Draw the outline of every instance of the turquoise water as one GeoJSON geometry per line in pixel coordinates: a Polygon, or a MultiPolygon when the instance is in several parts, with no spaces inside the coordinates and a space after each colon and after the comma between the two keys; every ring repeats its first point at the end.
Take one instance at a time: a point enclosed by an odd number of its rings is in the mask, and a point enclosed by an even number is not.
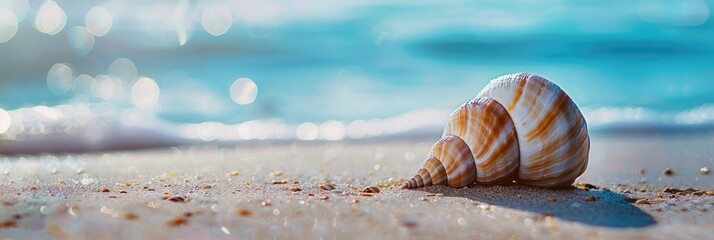
{"type": "Polygon", "coordinates": [[[32,1],[24,9],[22,0],[6,1],[0,6],[15,12],[18,31],[9,41],[0,44],[0,108],[7,110],[42,105],[80,104],[108,102],[119,109],[134,109],[129,92],[138,75],[154,79],[160,90],[159,100],[144,112],[170,123],[220,122],[230,124],[259,119],[280,119],[286,123],[319,122],[332,119],[347,122],[359,119],[386,118],[421,109],[441,109],[449,111],[474,96],[491,79],[511,72],[532,72],[555,81],[583,108],[590,121],[617,122],[643,121],[656,124],[700,123],[714,120],[714,109],[707,104],[714,102],[714,22],[711,18],[712,1],[574,1],[545,3],[530,1],[447,1],[436,3],[425,1],[306,1],[294,2],[272,1],[148,1],[57,2],[67,16],[64,28],[54,36],[42,33],[36,28],[42,2],[32,1]],[[86,36],[70,31],[75,26],[89,26],[86,13],[93,7],[102,7],[110,13],[113,23],[105,36],[91,36],[93,44],[88,47],[86,36]],[[118,97],[107,100],[79,90],[75,78],[84,73],[96,83],[100,75],[116,76],[121,82],[113,90],[118,97]],[[230,85],[239,78],[250,78],[259,89],[255,101],[247,105],[236,104],[230,97],[230,85]],[[69,91],[52,91],[48,85],[48,72],[57,62],[72,68],[69,91]],[[205,20],[206,9],[223,9],[230,13],[230,27],[217,37],[208,33],[226,25],[214,11],[207,15],[219,19],[212,22],[205,20]],[[110,65],[118,58],[128,59],[138,70],[121,79],[122,69],[109,74],[110,65]]]}

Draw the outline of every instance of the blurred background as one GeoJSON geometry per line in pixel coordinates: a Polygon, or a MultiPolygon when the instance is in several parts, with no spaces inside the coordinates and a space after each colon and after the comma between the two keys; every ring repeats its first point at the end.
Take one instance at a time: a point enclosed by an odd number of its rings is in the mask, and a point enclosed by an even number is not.
{"type": "Polygon", "coordinates": [[[543,76],[559,84],[582,109],[593,134],[673,134],[712,131],[714,125],[714,22],[710,18],[713,1],[694,0],[588,1],[384,1],[358,0],[336,1],[304,0],[174,1],[50,1],[0,0],[0,153],[76,152],[170,146],[197,143],[265,140],[286,141],[355,141],[420,136],[438,137],[451,110],[472,97],[490,80],[506,73],[529,72],[543,76]]]}

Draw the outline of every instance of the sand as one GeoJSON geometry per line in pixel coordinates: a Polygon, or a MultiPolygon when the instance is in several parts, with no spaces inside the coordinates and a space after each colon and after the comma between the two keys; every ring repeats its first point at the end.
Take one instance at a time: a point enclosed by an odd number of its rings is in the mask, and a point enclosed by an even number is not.
{"type": "Polygon", "coordinates": [[[128,152],[30,156],[12,156],[0,161],[0,239],[159,239],[426,239],[442,238],[472,239],[481,238],[514,239],[714,239],[714,197],[706,194],[714,188],[714,177],[697,172],[700,166],[709,164],[708,159],[690,164],[672,164],[676,175],[670,177],[662,174],[662,169],[670,164],[669,156],[646,150],[658,141],[673,142],[687,146],[700,140],[669,141],[648,137],[637,139],[617,137],[595,137],[589,169],[579,181],[594,184],[596,188],[575,187],[555,190],[516,185],[502,186],[480,186],[464,189],[452,189],[439,186],[416,190],[404,190],[397,187],[413,174],[428,151],[433,139],[411,139],[376,142],[252,143],[218,147],[210,145],[128,152]],[[367,186],[378,186],[381,192],[366,196],[359,192],[367,186]],[[639,155],[647,155],[651,161],[644,164],[638,162],[639,155]],[[337,189],[331,191],[321,190],[319,186],[331,184],[337,189]],[[685,189],[689,187],[696,189],[679,193],[670,188],[685,189]],[[640,199],[651,204],[633,204],[640,199]]]}

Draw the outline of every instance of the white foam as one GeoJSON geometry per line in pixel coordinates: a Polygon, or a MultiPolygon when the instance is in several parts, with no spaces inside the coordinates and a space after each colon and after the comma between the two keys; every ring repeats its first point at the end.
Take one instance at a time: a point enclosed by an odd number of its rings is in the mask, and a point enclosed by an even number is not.
{"type": "MultiPolygon", "coordinates": [[[[180,124],[168,122],[157,118],[152,111],[137,108],[123,109],[110,103],[90,104],[61,105],[52,107],[38,106],[5,111],[0,142],[0,150],[5,153],[30,153],[72,151],[96,151],[118,149],[173,146],[183,144],[195,144],[209,141],[220,142],[234,142],[264,140],[284,140],[307,141],[319,140],[336,141],[347,139],[373,139],[399,137],[409,137],[419,135],[439,137],[451,111],[442,109],[421,109],[386,118],[359,119],[349,122],[338,120],[328,120],[318,124],[307,122],[286,123],[281,119],[252,120],[240,123],[231,124],[218,122],[206,122],[190,124],[180,124]]],[[[682,111],[660,111],[639,107],[609,107],[583,108],[582,112],[588,122],[588,127],[592,134],[614,128],[620,130],[635,129],[655,132],[659,129],[678,132],[696,127],[709,126],[714,130],[714,104],[708,104],[682,111]]]]}

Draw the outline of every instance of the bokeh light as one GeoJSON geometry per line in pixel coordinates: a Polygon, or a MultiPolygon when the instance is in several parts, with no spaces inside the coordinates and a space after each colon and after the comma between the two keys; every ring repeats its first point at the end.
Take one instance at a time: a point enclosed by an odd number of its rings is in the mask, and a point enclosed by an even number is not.
{"type": "Polygon", "coordinates": [[[85,18],[85,25],[88,30],[97,37],[101,37],[107,34],[111,28],[113,24],[113,18],[110,12],[106,8],[100,7],[94,7],[89,10],[85,18]]]}
{"type": "Polygon", "coordinates": [[[367,122],[363,120],[359,119],[353,121],[348,124],[346,131],[346,135],[351,138],[355,139],[359,139],[364,137],[366,135],[367,127],[367,122]]]}
{"type": "Polygon", "coordinates": [[[99,75],[95,78],[96,82],[92,87],[92,91],[94,95],[104,100],[109,100],[113,98],[118,95],[118,94],[121,89],[121,81],[111,76],[105,75],[99,75]]]}
{"type": "Polygon", "coordinates": [[[94,45],[95,41],[95,37],[89,32],[87,28],[79,26],[76,26],[71,28],[68,32],[68,37],[69,43],[76,55],[76,56],[81,57],[86,56],[92,49],[94,45]]]}
{"type": "Polygon", "coordinates": [[[319,130],[318,126],[313,123],[309,122],[306,122],[299,125],[296,130],[296,134],[298,139],[303,140],[308,140],[306,141],[318,139],[319,134],[319,130]]]}
{"type": "Polygon", "coordinates": [[[74,80],[73,74],[73,69],[68,65],[64,63],[59,63],[52,66],[48,72],[47,77],[47,85],[50,90],[55,94],[62,95],[68,92],[71,88],[74,80]]]}
{"type": "Polygon", "coordinates": [[[90,76],[85,74],[81,74],[75,78],[74,82],[71,86],[71,89],[74,95],[79,96],[83,96],[88,97],[93,96],[92,89],[92,85],[93,87],[96,83],[94,78],[90,76]]]}
{"type": "Polygon", "coordinates": [[[204,141],[214,141],[221,132],[222,127],[223,129],[223,125],[222,123],[214,122],[206,122],[199,124],[197,129],[196,129],[198,137],[204,141]]]}
{"type": "Polygon", "coordinates": [[[346,130],[344,125],[342,122],[331,120],[329,120],[320,125],[319,130],[321,138],[332,141],[340,140],[344,138],[346,130]]]}
{"type": "Polygon", "coordinates": [[[241,105],[245,105],[253,103],[257,97],[258,91],[257,85],[249,78],[240,78],[233,82],[230,88],[230,95],[232,100],[237,103],[241,105]]]}
{"type": "Polygon", "coordinates": [[[258,122],[259,121],[248,121],[241,124],[238,128],[240,138],[244,139],[245,140],[251,140],[256,138],[260,135],[261,128],[258,122]]]}
{"type": "Polygon", "coordinates": [[[42,4],[37,12],[36,11],[34,26],[39,31],[50,35],[54,35],[62,31],[65,26],[67,19],[67,17],[64,11],[56,2],[52,1],[47,1],[42,4]]]}
{"type": "Polygon", "coordinates": [[[134,62],[128,59],[124,58],[118,58],[111,63],[107,69],[107,73],[112,76],[120,78],[126,81],[133,80],[138,75],[138,70],[134,62]]]}
{"type": "Polygon", "coordinates": [[[157,102],[159,98],[160,94],[160,90],[158,85],[153,79],[145,77],[141,77],[133,85],[131,91],[131,99],[134,104],[139,108],[144,109],[148,109],[153,107],[157,102]]]}
{"type": "Polygon", "coordinates": [[[30,10],[30,4],[28,0],[0,0],[0,9],[7,9],[11,11],[16,15],[17,21],[18,23],[23,21],[26,17],[30,10]]]}
{"type": "Polygon", "coordinates": [[[13,38],[17,32],[18,28],[18,21],[15,13],[11,10],[3,8],[0,8],[0,43],[6,42],[13,38]]]}
{"type": "Polygon", "coordinates": [[[218,36],[222,35],[227,32],[230,28],[232,24],[233,19],[230,11],[221,5],[214,5],[204,8],[201,20],[202,25],[206,32],[214,36],[218,36]]]}
{"type": "Polygon", "coordinates": [[[372,136],[377,136],[382,134],[385,130],[384,121],[381,119],[372,119],[367,122],[367,134],[368,134],[372,136]]]}
{"type": "Polygon", "coordinates": [[[0,109],[0,134],[3,134],[8,130],[12,123],[12,119],[8,112],[1,108],[0,109]]]}

